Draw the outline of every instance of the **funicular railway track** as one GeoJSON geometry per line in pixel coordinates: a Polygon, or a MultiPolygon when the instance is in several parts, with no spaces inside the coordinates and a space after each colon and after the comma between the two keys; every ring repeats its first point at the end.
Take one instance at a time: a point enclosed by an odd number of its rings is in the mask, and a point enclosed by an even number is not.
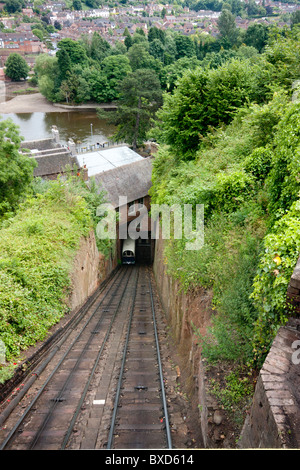
{"type": "Polygon", "coordinates": [[[171,437],[167,405],[164,388],[163,375],[160,354],[150,275],[144,271],[140,275],[135,290],[126,337],[121,367],[107,447],[112,448],[172,448],[171,437]]]}
{"type": "Polygon", "coordinates": [[[93,428],[87,427],[86,434],[81,443],[80,448],[168,448],[172,447],[159,351],[150,274],[147,267],[130,266],[120,269],[88,306],[87,312],[68,335],[68,341],[61,340],[62,345],[54,355],[56,363],[49,362],[49,371],[42,374],[38,386],[23,405],[21,401],[7,421],[8,425],[0,433],[0,450],[28,449],[47,450],[72,449],[72,441],[74,430],[85,406],[86,397],[93,392],[95,399],[91,401],[90,416],[95,416],[93,428]],[[115,394],[113,409],[105,410],[106,397],[115,394]],[[109,412],[111,422],[107,429],[103,429],[102,417],[109,412]],[[117,370],[118,382],[116,389],[113,378],[117,370]],[[98,436],[106,433],[108,438],[101,441],[98,436]],[[99,393],[102,399],[98,401],[99,393]]]}

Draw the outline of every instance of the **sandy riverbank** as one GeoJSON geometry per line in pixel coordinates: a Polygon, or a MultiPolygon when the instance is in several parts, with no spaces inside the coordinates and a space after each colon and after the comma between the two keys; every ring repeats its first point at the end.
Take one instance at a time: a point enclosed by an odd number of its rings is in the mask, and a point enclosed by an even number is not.
{"type": "Polygon", "coordinates": [[[33,93],[35,94],[20,95],[15,97],[10,100],[1,102],[0,105],[0,114],[21,113],[44,112],[44,113],[51,112],[59,112],[82,111],[86,110],[87,111],[96,110],[100,108],[108,110],[115,109],[117,105],[110,103],[107,104],[103,103],[87,103],[80,105],[73,106],[69,105],[55,103],[55,104],[50,103],[44,96],[39,93],[33,93]]]}
{"type": "Polygon", "coordinates": [[[47,99],[39,93],[33,93],[35,94],[21,95],[17,96],[10,100],[6,101],[0,103],[0,114],[21,113],[44,112],[66,112],[70,110],[56,106],[47,101],[47,99]]]}

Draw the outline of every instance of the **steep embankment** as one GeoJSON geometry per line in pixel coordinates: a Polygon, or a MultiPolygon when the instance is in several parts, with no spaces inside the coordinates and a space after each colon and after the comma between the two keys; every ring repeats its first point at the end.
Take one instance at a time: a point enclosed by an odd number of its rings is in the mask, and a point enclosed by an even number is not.
{"type": "MultiPolygon", "coordinates": [[[[169,277],[170,297],[180,298],[179,289],[183,290],[187,298],[198,289],[204,289],[211,294],[211,324],[205,333],[197,324],[193,332],[199,341],[202,356],[212,371],[216,363],[222,365],[220,370],[208,385],[211,392],[236,425],[241,427],[254,390],[255,380],[264,362],[279,328],[286,323],[291,311],[287,308],[286,297],[288,285],[300,252],[299,158],[300,138],[300,105],[291,83],[295,78],[296,58],[300,40],[296,37],[278,38],[256,62],[239,63],[230,61],[214,71],[199,69],[189,72],[178,82],[174,93],[167,96],[163,108],[158,114],[160,120],[155,133],[161,145],[153,164],[152,203],[172,205],[204,205],[204,246],[199,250],[186,250],[187,237],[165,240],[163,257],[166,273],[169,277]]],[[[191,330],[193,318],[189,316],[190,326],[185,325],[185,331],[191,330]]],[[[188,318],[188,313],[183,307],[182,318],[188,318]]],[[[175,326],[179,325],[176,315],[175,326]]]]}
{"type": "MultiPolygon", "coordinates": [[[[12,362],[17,361],[20,353],[46,337],[49,329],[59,321],[70,309],[78,307],[96,287],[99,280],[100,259],[93,230],[95,223],[92,217],[91,204],[91,193],[79,182],[66,184],[57,181],[45,184],[47,189],[26,200],[15,216],[3,223],[0,240],[0,338],[5,348],[7,364],[2,366],[2,373],[4,377],[12,362]]],[[[102,272],[106,273],[107,266],[102,258],[102,272]]]]}

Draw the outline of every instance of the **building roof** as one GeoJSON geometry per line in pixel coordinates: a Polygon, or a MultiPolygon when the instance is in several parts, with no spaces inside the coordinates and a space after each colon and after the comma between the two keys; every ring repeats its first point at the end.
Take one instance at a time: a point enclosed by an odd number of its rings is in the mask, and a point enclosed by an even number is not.
{"type": "Polygon", "coordinates": [[[72,157],[69,152],[65,151],[63,152],[59,152],[54,154],[50,154],[39,156],[33,156],[38,164],[38,165],[34,170],[34,177],[48,177],[61,174],[65,172],[67,167],[71,167],[72,170],[75,164],[78,169],[78,163],[75,157],[72,157]]]}
{"type": "Polygon", "coordinates": [[[119,167],[117,167],[108,171],[102,172],[94,176],[97,183],[100,185],[100,189],[105,191],[107,201],[112,204],[115,208],[119,207],[119,196],[126,196],[128,203],[148,195],[151,186],[152,164],[151,156],[119,167]]]}
{"type": "Polygon", "coordinates": [[[135,152],[125,145],[123,146],[105,149],[98,149],[100,150],[84,153],[78,153],[77,158],[81,167],[86,166],[88,170],[89,177],[105,171],[107,171],[120,166],[128,164],[132,162],[139,161],[143,159],[140,155],[135,152]]]}
{"type": "Polygon", "coordinates": [[[38,165],[34,170],[34,177],[52,177],[64,173],[67,167],[71,167],[73,169],[75,164],[78,170],[79,166],[76,157],[72,156],[69,150],[58,143],[52,138],[48,138],[44,139],[39,139],[31,141],[26,141],[22,142],[22,150],[31,157],[35,159],[38,165]],[[29,154],[27,153],[29,149],[29,154]]]}

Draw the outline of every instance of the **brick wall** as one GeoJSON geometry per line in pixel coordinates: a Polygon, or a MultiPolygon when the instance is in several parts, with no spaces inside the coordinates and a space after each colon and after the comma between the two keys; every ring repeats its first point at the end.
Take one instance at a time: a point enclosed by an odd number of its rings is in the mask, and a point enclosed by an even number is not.
{"type": "Polygon", "coordinates": [[[291,313],[291,317],[287,324],[279,329],[259,376],[249,417],[247,418],[242,431],[239,443],[239,448],[300,448],[300,316],[300,257],[291,278],[287,291],[287,303],[291,313]]]}
{"type": "Polygon", "coordinates": [[[300,364],[297,363],[300,356],[297,352],[300,348],[295,342],[300,341],[300,319],[291,319],[286,326],[280,328],[259,375],[250,414],[244,425],[239,443],[239,448],[278,448],[282,449],[299,448],[300,444],[300,364]]]}

